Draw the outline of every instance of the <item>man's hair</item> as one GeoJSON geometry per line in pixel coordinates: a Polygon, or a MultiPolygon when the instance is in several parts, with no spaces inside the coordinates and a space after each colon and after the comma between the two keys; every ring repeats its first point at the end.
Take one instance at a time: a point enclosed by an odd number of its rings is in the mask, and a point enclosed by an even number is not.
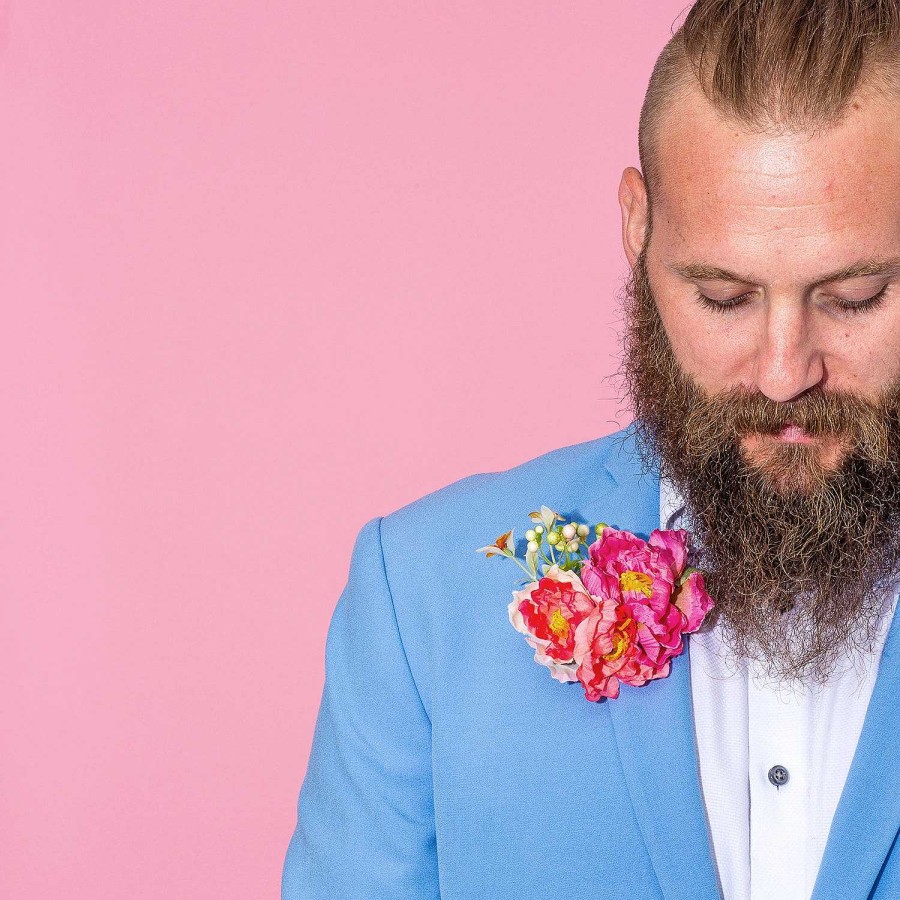
{"type": "Polygon", "coordinates": [[[900,0],[697,0],[658,58],[649,82],[639,121],[639,157],[648,192],[659,182],[656,149],[659,123],[673,97],[690,84],[698,85],[715,110],[725,119],[756,132],[787,130],[811,134],[838,122],[859,87],[864,84],[882,96],[900,97],[900,0]]]}

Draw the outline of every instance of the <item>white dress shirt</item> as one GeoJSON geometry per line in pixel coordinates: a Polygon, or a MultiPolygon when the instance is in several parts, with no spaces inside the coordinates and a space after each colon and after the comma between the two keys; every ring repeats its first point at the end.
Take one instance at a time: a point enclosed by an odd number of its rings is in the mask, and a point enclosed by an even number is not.
{"type": "MultiPolygon", "coordinates": [[[[705,626],[689,637],[691,681],[701,787],[719,881],[725,900],[810,900],[832,819],[854,754],[877,673],[878,663],[896,603],[896,594],[884,610],[878,643],[873,654],[845,657],[826,686],[795,688],[762,677],[752,663],[729,656],[719,626],[705,626]],[[787,781],[776,787],[768,773],[777,765],[787,770],[787,781]]],[[[661,528],[690,528],[690,518],[675,487],[662,478],[660,496],[661,528]]]]}

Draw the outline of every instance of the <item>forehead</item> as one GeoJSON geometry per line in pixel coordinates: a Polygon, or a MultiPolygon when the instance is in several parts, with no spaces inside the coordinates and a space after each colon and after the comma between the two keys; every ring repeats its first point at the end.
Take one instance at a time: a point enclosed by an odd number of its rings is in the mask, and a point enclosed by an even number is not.
{"type": "Polygon", "coordinates": [[[840,123],[813,136],[788,132],[755,134],[743,127],[722,119],[696,87],[675,99],[661,121],[657,143],[659,183],[655,186],[653,240],[667,254],[685,255],[723,265],[723,256],[748,271],[776,251],[802,275],[805,268],[818,272],[858,257],[894,253],[900,248],[900,120],[892,103],[862,91],[840,123]]]}

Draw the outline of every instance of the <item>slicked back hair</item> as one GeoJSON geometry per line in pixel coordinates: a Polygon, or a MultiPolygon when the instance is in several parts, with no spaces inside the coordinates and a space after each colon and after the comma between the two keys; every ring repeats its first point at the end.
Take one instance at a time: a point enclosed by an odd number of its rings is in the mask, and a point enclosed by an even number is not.
{"type": "Polygon", "coordinates": [[[660,179],[656,148],[661,137],[659,125],[668,105],[687,85],[698,85],[714,109],[726,120],[754,132],[783,131],[812,134],[837,123],[863,84],[881,96],[897,98],[897,110],[900,115],[900,0],[697,0],[656,61],[646,92],[639,123],[639,157],[649,196],[660,179]]]}

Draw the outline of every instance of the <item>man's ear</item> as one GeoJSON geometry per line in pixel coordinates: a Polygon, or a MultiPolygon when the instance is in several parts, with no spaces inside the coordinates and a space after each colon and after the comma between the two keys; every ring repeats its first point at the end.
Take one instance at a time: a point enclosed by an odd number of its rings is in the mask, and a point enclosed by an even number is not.
{"type": "Polygon", "coordinates": [[[645,239],[647,224],[647,195],[645,183],[639,170],[633,167],[627,167],[623,172],[619,187],[618,196],[622,218],[622,231],[623,245],[630,267],[634,267],[645,239]]]}

